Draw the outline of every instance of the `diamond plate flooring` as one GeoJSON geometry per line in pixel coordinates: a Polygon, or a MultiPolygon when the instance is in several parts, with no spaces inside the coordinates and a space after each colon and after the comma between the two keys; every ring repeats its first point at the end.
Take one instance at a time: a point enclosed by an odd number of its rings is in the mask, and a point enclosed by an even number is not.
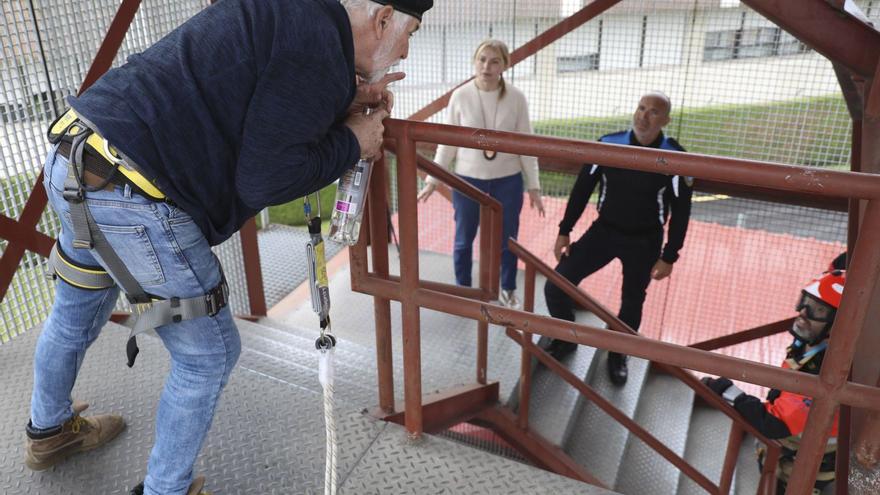
{"type": "MultiPolygon", "coordinates": [[[[317,380],[313,342],[306,332],[284,332],[239,321],[244,352],[220,402],[212,428],[194,469],[208,478],[207,488],[216,494],[315,494],[323,492],[324,431],[320,387],[317,380]]],[[[87,354],[73,396],[91,403],[90,412],[114,412],[124,415],[129,426],[115,441],[96,451],[76,456],[46,472],[32,472],[23,466],[23,428],[26,423],[32,380],[32,354],[40,329],[33,329],[0,348],[0,374],[3,378],[0,407],[4,420],[0,425],[0,495],[124,494],[144,477],[152,438],[156,402],[169,366],[168,355],[157,338],[149,335],[139,339],[141,353],[134,369],[126,368],[124,352],[127,330],[109,323],[87,354]]],[[[407,443],[403,427],[373,420],[357,411],[373,403],[374,384],[364,378],[363,348],[342,342],[337,360],[337,378],[340,493],[612,493],[433,436],[414,444],[407,443]]]]}

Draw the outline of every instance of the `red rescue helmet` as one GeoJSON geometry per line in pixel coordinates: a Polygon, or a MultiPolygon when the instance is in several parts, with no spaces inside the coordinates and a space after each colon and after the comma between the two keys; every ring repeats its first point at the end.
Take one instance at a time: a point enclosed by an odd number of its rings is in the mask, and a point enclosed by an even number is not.
{"type": "Polygon", "coordinates": [[[801,341],[811,345],[815,345],[828,337],[832,325],[841,302],[845,281],[845,270],[834,270],[825,273],[810,282],[801,292],[801,296],[795,309],[798,313],[805,311],[807,319],[818,322],[824,322],[825,324],[821,332],[815,335],[805,334],[802,327],[795,323],[790,332],[801,341]]]}
{"type": "Polygon", "coordinates": [[[846,273],[844,270],[833,270],[823,274],[809,283],[802,291],[829,305],[835,309],[839,308],[845,283],[846,273]]]}

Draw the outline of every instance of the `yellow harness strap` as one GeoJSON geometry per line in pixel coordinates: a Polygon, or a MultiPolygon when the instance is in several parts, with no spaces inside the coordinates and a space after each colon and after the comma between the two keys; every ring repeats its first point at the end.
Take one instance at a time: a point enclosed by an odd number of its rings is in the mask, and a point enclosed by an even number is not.
{"type": "MultiPolygon", "coordinates": [[[[165,195],[150,181],[124,161],[113,146],[97,132],[93,132],[86,140],[86,144],[95,152],[111,163],[118,164],[118,171],[153,200],[160,201],[165,200],[165,195]]],[[[66,134],[74,136],[85,129],[80,125],[76,124],[78,118],[73,109],[70,109],[56,121],[49,130],[50,142],[66,134]]]]}

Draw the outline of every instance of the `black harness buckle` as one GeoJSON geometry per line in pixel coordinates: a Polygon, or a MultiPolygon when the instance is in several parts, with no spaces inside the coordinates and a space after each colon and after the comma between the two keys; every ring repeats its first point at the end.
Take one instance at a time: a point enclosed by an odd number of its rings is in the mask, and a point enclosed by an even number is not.
{"type": "Polygon", "coordinates": [[[65,187],[62,193],[63,197],[67,202],[78,203],[82,203],[85,198],[85,193],[84,188],[80,187],[72,188],[65,187]]]}
{"type": "Polygon", "coordinates": [[[214,288],[205,295],[205,301],[209,316],[213,317],[222,309],[228,305],[228,286],[224,276],[222,277],[221,282],[214,288]]]}

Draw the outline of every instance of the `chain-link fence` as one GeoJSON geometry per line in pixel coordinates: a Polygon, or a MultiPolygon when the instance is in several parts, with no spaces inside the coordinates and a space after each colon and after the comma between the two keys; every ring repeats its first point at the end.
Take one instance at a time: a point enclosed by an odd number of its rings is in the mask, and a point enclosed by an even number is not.
{"type": "MultiPolygon", "coordinates": [[[[506,80],[527,95],[533,126],[537,134],[590,139],[627,127],[640,94],[659,89],[670,96],[675,110],[666,132],[694,152],[824,167],[848,167],[850,124],[830,63],[751,10],[728,0],[625,0],[507,71],[506,80]]],[[[842,249],[846,232],[845,214],[715,195],[697,194],[686,244],[671,280],[654,283],[649,291],[642,328],[644,334],[678,342],[691,342],[761,324],[789,315],[798,287],[842,249]]],[[[116,1],[37,0],[2,2],[0,86],[2,214],[18,219],[47,150],[43,129],[64,106],[63,98],[77,90],[118,5],[116,1]]],[[[583,0],[483,1],[450,0],[436,3],[412,42],[409,58],[401,65],[409,77],[396,84],[396,116],[409,116],[471,75],[473,49],[486,37],[500,38],[515,49],[582,7],[583,0]]],[[[43,278],[44,258],[27,253],[0,308],[0,340],[41,322],[52,300],[52,284],[43,278]]],[[[521,217],[520,241],[552,264],[552,246],[574,177],[543,172],[542,185],[547,214],[543,220],[526,206],[521,217]]],[[[205,6],[208,0],[157,0],[143,2],[115,63],[139,51],[205,6]]],[[[420,243],[422,248],[449,253],[452,245],[451,207],[437,194],[420,209],[420,243]]],[[[613,309],[619,304],[620,270],[616,262],[584,283],[585,288],[613,309]]],[[[733,350],[771,362],[778,361],[783,341],[777,338],[756,348],[747,346],[733,350]]],[[[243,272],[236,240],[219,249],[233,285],[243,272]]],[[[57,224],[47,211],[37,228],[54,236],[57,224]]],[[[856,2],[871,19],[878,19],[876,0],[856,2]]],[[[245,290],[238,290],[234,310],[247,312],[245,290]]],[[[581,234],[596,213],[591,207],[573,233],[581,234]]],[[[430,120],[444,122],[444,111],[430,120]]]]}
{"type": "MultiPolygon", "coordinates": [[[[766,19],[736,1],[670,0],[663,1],[625,0],[505,72],[505,80],[523,91],[528,100],[531,120],[536,134],[594,140],[607,133],[629,128],[639,96],[650,90],[664,91],[673,101],[672,121],[665,130],[691,152],[820,167],[849,169],[851,122],[830,62],[766,19]]],[[[791,316],[799,289],[846,247],[846,214],[697,192],[685,247],[670,279],[652,283],[645,306],[641,332],[651,337],[682,343],[692,343],[791,316]]],[[[497,0],[488,2],[438,1],[412,41],[410,54],[400,67],[409,75],[396,86],[396,116],[411,115],[473,74],[472,55],[480,41],[491,36],[503,40],[513,51],[589,2],[579,1],[535,1],[497,0]]],[[[542,219],[525,204],[518,240],[553,266],[552,249],[574,176],[543,172],[542,186],[547,215],[542,219]]],[[[453,235],[452,207],[436,194],[420,208],[420,247],[451,254],[453,235]]],[[[615,311],[620,304],[621,264],[616,261],[581,284],[586,290],[615,311]]],[[[774,364],[781,361],[789,337],[784,335],[724,351],[774,364]]],[[[597,214],[591,205],[571,236],[577,240],[597,214]]],[[[876,1],[856,2],[871,19],[880,19],[876,1]]],[[[445,110],[428,120],[445,122],[445,110]]]]}

